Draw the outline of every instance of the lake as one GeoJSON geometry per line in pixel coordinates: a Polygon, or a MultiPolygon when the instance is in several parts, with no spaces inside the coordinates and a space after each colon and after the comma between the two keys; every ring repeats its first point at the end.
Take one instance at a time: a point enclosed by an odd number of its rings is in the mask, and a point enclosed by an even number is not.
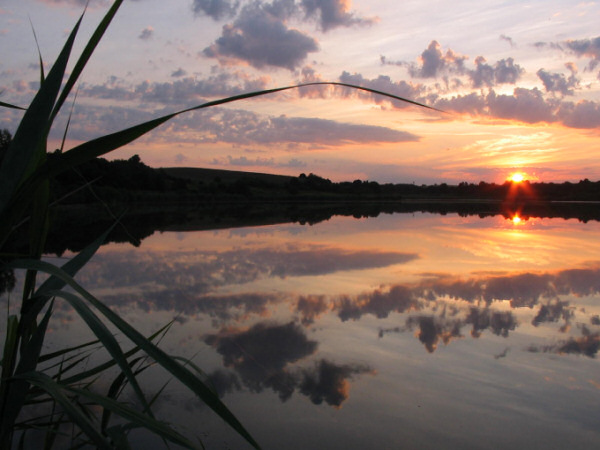
{"type": "MultiPolygon", "coordinates": [[[[358,219],[338,216],[313,225],[285,224],[215,230],[153,233],[136,248],[126,243],[104,245],[75,279],[148,335],[175,318],[175,323],[159,346],[167,351],[187,357],[204,370],[227,405],[265,449],[398,448],[406,449],[593,448],[600,447],[600,365],[596,357],[600,346],[600,222],[531,218],[524,220],[451,214],[405,213],[358,219]]],[[[249,448],[229,427],[174,382],[166,387],[156,405],[156,412],[186,434],[199,437],[208,449],[249,448]]],[[[51,348],[91,339],[68,306],[59,303],[46,343],[51,348]]],[[[164,378],[150,373],[143,379],[150,390],[161,388],[164,378]]],[[[137,446],[150,445],[154,441],[140,434],[137,446]]]]}

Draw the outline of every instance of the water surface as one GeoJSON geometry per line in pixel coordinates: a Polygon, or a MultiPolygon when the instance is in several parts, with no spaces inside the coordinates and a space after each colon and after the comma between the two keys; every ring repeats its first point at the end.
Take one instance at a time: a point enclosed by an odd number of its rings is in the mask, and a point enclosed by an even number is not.
{"type": "MultiPolygon", "coordinates": [[[[208,375],[226,403],[265,449],[345,448],[462,449],[537,448],[592,448],[600,446],[600,367],[596,357],[600,344],[600,224],[560,219],[531,219],[518,223],[499,216],[482,218],[414,213],[386,215],[365,219],[339,217],[314,225],[290,224],[209,231],[155,233],[136,248],[126,244],[105,245],[76,278],[80,283],[117,310],[142,331],[148,334],[176,317],[176,323],[161,344],[166,351],[192,358],[208,375]]],[[[169,385],[157,403],[157,412],[185,432],[199,437],[210,448],[245,448],[245,444],[210,411],[175,384],[169,385]]],[[[86,337],[69,307],[60,305],[47,345],[56,346],[86,337]]],[[[149,387],[161,387],[162,380],[153,375],[145,380],[149,387]]]]}

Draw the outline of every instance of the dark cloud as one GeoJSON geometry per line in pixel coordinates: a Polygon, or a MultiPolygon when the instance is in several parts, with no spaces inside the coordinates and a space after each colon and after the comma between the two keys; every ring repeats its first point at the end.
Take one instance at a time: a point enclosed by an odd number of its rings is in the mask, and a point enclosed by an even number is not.
{"type": "Polygon", "coordinates": [[[208,375],[208,379],[214,390],[218,395],[219,397],[223,397],[225,394],[234,392],[239,391],[243,388],[238,378],[234,373],[220,369],[215,371],[208,375]]]}
{"type": "Polygon", "coordinates": [[[368,366],[354,365],[337,365],[326,360],[322,360],[318,362],[313,370],[305,370],[303,374],[304,376],[299,385],[300,392],[308,397],[315,404],[320,404],[324,401],[331,406],[339,407],[348,397],[350,385],[348,380],[352,378],[354,375],[373,372],[368,366]]]}
{"type": "Polygon", "coordinates": [[[316,19],[321,30],[325,32],[338,27],[345,27],[357,25],[372,25],[377,19],[371,18],[367,19],[358,17],[353,13],[349,11],[350,6],[350,2],[346,0],[301,0],[301,5],[307,18],[316,19]]]}
{"type": "Polygon", "coordinates": [[[428,352],[433,353],[437,348],[438,343],[441,341],[446,345],[453,339],[463,337],[460,330],[461,322],[457,320],[444,320],[431,316],[412,316],[407,319],[407,327],[412,328],[418,326],[417,338],[425,345],[428,352]]]}
{"type": "Polygon", "coordinates": [[[420,57],[419,64],[410,64],[406,63],[409,73],[412,77],[423,78],[435,78],[444,73],[456,73],[460,74],[465,72],[464,62],[468,57],[460,55],[449,49],[444,54],[439,43],[435,41],[431,41],[427,49],[423,51],[420,57]]]}
{"type": "Polygon", "coordinates": [[[241,389],[240,382],[252,392],[260,392],[268,387],[277,393],[282,401],[288,400],[297,389],[315,404],[327,403],[338,408],[347,399],[350,385],[348,380],[356,375],[373,371],[366,365],[340,365],[321,358],[311,369],[294,370],[293,364],[315,353],[318,344],[308,339],[302,328],[291,322],[285,325],[260,323],[245,331],[225,330],[220,333],[206,336],[204,340],[209,345],[213,346],[223,358],[224,365],[233,369],[239,376],[239,381],[236,375],[218,370],[209,377],[219,395],[241,389]]]}
{"type": "Polygon", "coordinates": [[[480,56],[475,59],[476,70],[467,71],[471,80],[473,88],[490,87],[500,84],[515,84],[524,72],[524,69],[514,62],[513,58],[509,58],[498,61],[492,66],[486,63],[486,59],[480,56]]]}
{"type": "Polygon", "coordinates": [[[569,40],[564,43],[565,47],[580,57],[585,56],[591,59],[588,66],[589,70],[594,70],[600,62],[600,37],[590,38],[592,39],[569,40]]]}
{"type": "MultiPolygon", "coordinates": [[[[172,104],[190,106],[200,103],[207,97],[224,97],[236,95],[249,91],[265,89],[267,85],[267,79],[263,77],[252,78],[241,72],[218,72],[203,79],[198,79],[194,77],[187,77],[167,82],[150,82],[146,81],[134,86],[127,86],[123,80],[111,76],[104,84],[95,85],[83,84],[80,90],[80,95],[97,98],[121,100],[129,100],[136,99],[145,102],[154,102],[168,105],[172,104]]],[[[179,78],[185,75],[185,70],[180,68],[172,72],[171,76],[179,78]]]]}
{"type": "Polygon", "coordinates": [[[574,128],[589,129],[600,128],[600,103],[592,101],[583,100],[576,103],[570,102],[562,102],[557,113],[558,116],[564,125],[574,128]]]}
{"type": "Polygon", "coordinates": [[[471,307],[465,321],[466,324],[472,324],[472,328],[471,335],[474,337],[479,337],[482,331],[489,329],[497,336],[508,337],[509,332],[515,329],[517,325],[516,317],[509,311],[493,311],[487,308],[483,309],[471,307]]]}
{"type": "Polygon", "coordinates": [[[543,122],[552,123],[557,121],[556,113],[558,104],[545,100],[541,91],[537,89],[514,88],[513,95],[498,94],[493,90],[486,94],[477,94],[473,93],[465,96],[457,96],[436,101],[435,107],[446,111],[453,111],[496,118],[522,121],[526,123],[536,123],[543,122]]]}
{"type": "Polygon", "coordinates": [[[224,365],[234,369],[239,375],[243,384],[253,392],[260,392],[266,388],[270,388],[279,394],[282,401],[287,400],[292,394],[297,384],[296,378],[285,368],[291,364],[311,355],[317,350],[317,342],[309,340],[301,327],[291,322],[285,325],[262,323],[257,324],[245,331],[231,330],[225,330],[220,333],[206,336],[204,340],[207,344],[212,346],[223,358],[224,365]]]}
{"type": "Polygon", "coordinates": [[[313,246],[304,248],[290,246],[280,248],[244,249],[221,252],[167,253],[155,252],[140,256],[131,251],[118,254],[119,261],[132,266],[124,272],[121,265],[114,264],[115,255],[107,254],[97,255],[93,263],[86,266],[79,275],[81,280],[91,287],[95,286],[110,287],[117,290],[117,294],[103,297],[104,301],[114,306],[134,305],[143,310],[172,311],[188,315],[205,314],[217,321],[223,322],[265,313],[269,305],[281,301],[278,296],[256,293],[232,295],[212,295],[216,289],[224,285],[242,284],[269,277],[285,278],[294,276],[321,275],[340,271],[366,269],[410,262],[417,257],[413,254],[390,252],[352,251],[337,248],[313,246]],[[130,285],[132,279],[140,286],[155,286],[142,294],[119,292],[119,288],[130,285]],[[166,264],[156,264],[162,260],[166,264]]]}
{"type": "Polygon", "coordinates": [[[311,295],[307,296],[300,296],[297,302],[296,307],[297,312],[299,312],[301,316],[301,323],[306,326],[313,324],[316,318],[317,318],[322,314],[330,309],[330,304],[327,298],[322,295],[311,295]]]}
{"type": "Polygon", "coordinates": [[[139,39],[144,40],[148,40],[152,38],[154,34],[154,29],[151,27],[145,27],[140,33],[138,37],[139,39]]]}
{"type": "Polygon", "coordinates": [[[579,80],[572,71],[571,75],[567,78],[564,74],[558,73],[551,73],[543,69],[539,69],[536,73],[542,81],[547,92],[557,93],[563,96],[574,95],[574,88],[579,87],[579,80]]]}
{"type": "Polygon", "coordinates": [[[488,303],[495,300],[508,300],[513,308],[524,307],[532,307],[538,303],[541,297],[548,298],[554,297],[556,293],[551,283],[554,277],[550,274],[542,274],[525,273],[516,275],[506,276],[494,277],[487,280],[484,298],[488,303]]]}
{"type": "Polygon", "coordinates": [[[488,94],[474,93],[439,99],[434,103],[435,107],[448,112],[453,111],[476,116],[516,120],[526,123],[561,123],[565,126],[573,128],[592,129],[600,127],[600,103],[584,100],[577,103],[563,101],[556,99],[544,99],[542,92],[538,89],[514,88],[513,95],[499,94],[492,90],[488,94]]]}
{"type": "Polygon", "coordinates": [[[291,142],[311,144],[338,145],[356,143],[397,142],[418,142],[419,137],[411,133],[378,126],[357,124],[347,124],[325,119],[311,118],[290,118],[281,116],[269,119],[267,126],[258,127],[247,133],[247,138],[252,141],[267,144],[285,142],[291,142]]]}
{"type": "Polygon", "coordinates": [[[366,251],[359,250],[355,251],[345,250],[336,248],[316,247],[308,249],[289,247],[281,250],[272,249],[258,250],[254,251],[252,256],[258,260],[267,268],[269,275],[284,278],[291,276],[321,275],[346,270],[356,270],[368,268],[384,267],[395,264],[403,264],[417,259],[418,255],[409,253],[366,251]]]}
{"type": "Polygon", "coordinates": [[[195,15],[200,16],[208,16],[215,20],[219,20],[232,17],[236,14],[240,4],[240,1],[232,2],[225,0],[193,0],[191,7],[195,15]]]}
{"type": "MultiPolygon", "coordinates": [[[[306,396],[315,404],[320,404],[324,402],[338,409],[349,396],[350,380],[356,375],[374,372],[368,366],[344,364],[340,365],[322,358],[310,369],[305,369],[291,373],[286,372],[278,376],[285,382],[278,387],[285,387],[280,396],[281,401],[286,401],[298,389],[300,393],[306,396]]],[[[209,382],[220,397],[232,392],[241,391],[243,387],[238,376],[234,373],[222,370],[217,370],[208,376],[209,382]]]]}
{"type": "Polygon", "coordinates": [[[582,328],[582,336],[578,337],[572,337],[566,340],[553,345],[541,346],[532,345],[528,347],[528,351],[535,352],[582,355],[583,355],[594,359],[600,348],[600,333],[591,333],[584,325],[582,328]]]}
{"type": "Polygon", "coordinates": [[[299,12],[299,4],[296,3],[295,0],[274,0],[270,3],[263,2],[261,6],[262,8],[274,17],[282,21],[286,21],[296,15],[297,12],[299,12]]]}
{"type": "Polygon", "coordinates": [[[498,38],[501,40],[503,40],[509,43],[511,47],[512,48],[516,47],[516,44],[511,37],[503,34],[498,38]]]}
{"type": "MultiPolygon", "coordinates": [[[[177,134],[177,140],[198,143],[221,142],[245,145],[257,145],[287,144],[291,148],[298,144],[304,144],[313,150],[325,145],[330,146],[350,144],[365,144],[415,142],[421,139],[412,133],[378,126],[344,123],[319,118],[267,117],[249,111],[220,108],[211,108],[186,114],[163,126],[160,137],[170,140],[170,134],[177,134]]],[[[96,98],[126,100],[140,100],[147,103],[171,104],[180,107],[197,105],[208,101],[206,97],[223,97],[263,88],[266,81],[261,79],[245,79],[240,76],[221,74],[200,80],[187,77],[164,83],[152,83],[144,82],[134,87],[125,87],[121,81],[109,81],[103,85],[82,85],[82,95],[96,98]]],[[[102,108],[83,105],[75,107],[76,118],[70,126],[70,137],[80,139],[91,139],[103,132],[118,130],[156,117],[156,113],[146,112],[143,108],[127,107],[116,107],[102,108]]],[[[272,167],[305,167],[305,162],[296,159],[283,163],[268,158],[255,161],[243,158],[231,161],[231,164],[248,165],[255,163],[272,167]]],[[[217,160],[220,165],[228,160],[217,160]]],[[[179,70],[172,75],[181,74],[179,70]]],[[[171,112],[170,108],[164,112],[171,112]]]]}
{"type": "Polygon", "coordinates": [[[253,3],[244,7],[234,22],[223,27],[222,34],[213,44],[204,50],[205,56],[226,60],[233,60],[242,61],[258,68],[269,66],[293,70],[302,64],[308,54],[318,50],[317,41],[300,31],[288,28],[284,22],[257,3],[253,3]]]}
{"type": "Polygon", "coordinates": [[[171,73],[171,77],[174,77],[178,78],[187,75],[187,73],[183,68],[179,68],[171,73]]]}
{"type": "Polygon", "coordinates": [[[564,329],[569,325],[570,321],[574,316],[574,310],[569,306],[569,302],[565,301],[560,301],[556,301],[541,305],[538,313],[531,322],[536,327],[543,323],[556,322],[562,318],[565,322],[564,329]]]}
{"type": "Polygon", "coordinates": [[[371,293],[360,295],[354,298],[343,296],[338,300],[335,309],[338,314],[339,318],[343,321],[360,319],[363,315],[370,314],[380,318],[386,318],[390,313],[395,312],[402,313],[414,309],[419,309],[420,305],[419,301],[409,287],[401,285],[395,285],[387,291],[377,290],[371,293]]]}

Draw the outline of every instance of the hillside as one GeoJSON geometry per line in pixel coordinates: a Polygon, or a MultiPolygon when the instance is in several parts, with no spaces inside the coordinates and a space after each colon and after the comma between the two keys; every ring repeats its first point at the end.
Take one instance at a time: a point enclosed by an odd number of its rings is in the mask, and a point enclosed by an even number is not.
{"type": "Polygon", "coordinates": [[[239,180],[246,180],[251,179],[260,180],[275,185],[284,185],[290,182],[291,179],[296,177],[281,175],[276,175],[254,172],[249,172],[225,170],[202,168],[181,167],[161,168],[168,175],[177,178],[191,180],[206,183],[210,183],[216,180],[219,180],[225,183],[233,183],[239,180]]]}

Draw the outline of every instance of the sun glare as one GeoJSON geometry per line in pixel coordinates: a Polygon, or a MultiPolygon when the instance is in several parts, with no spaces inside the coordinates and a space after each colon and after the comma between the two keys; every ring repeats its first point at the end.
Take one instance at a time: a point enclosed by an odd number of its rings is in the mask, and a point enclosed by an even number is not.
{"type": "Polygon", "coordinates": [[[524,174],[520,172],[515,172],[517,173],[513,173],[509,178],[510,181],[517,183],[521,182],[525,180],[525,176],[524,174]]]}
{"type": "Polygon", "coordinates": [[[522,221],[522,219],[517,215],[515,215],[512,219],[513,224],[515,225],[519,225],[522,221]]]}

